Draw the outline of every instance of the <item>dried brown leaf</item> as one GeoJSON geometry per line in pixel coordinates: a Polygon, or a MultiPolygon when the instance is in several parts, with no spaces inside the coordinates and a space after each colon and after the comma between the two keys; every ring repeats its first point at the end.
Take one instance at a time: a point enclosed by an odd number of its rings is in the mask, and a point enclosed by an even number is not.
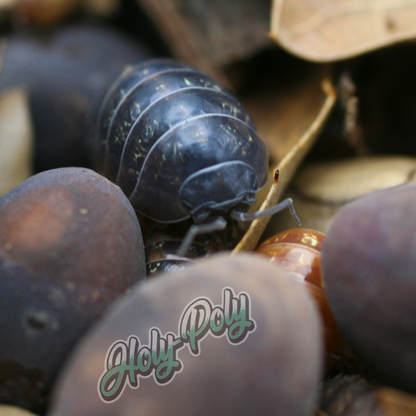
{"type": "Polygon", "coordinates": [[[271,27],[270,37],[289,52],[308,60],[323,62],[339,60],[354,56],[405,40],[414,39],[416,35],[416,27],[414,23],[416,16],[416,0],[411,0],[275,0],[272,8],[271,27]]]}
{"type": "MultiPolygon", "coordinates": [[[[275,90],[269,97],[263,96],[257,97],[257,103],[252,101],[245,103],[257,124],[259,132],[269,146],[272,157],[280,161],[274,171],[278,170],[280,174],[278,184],[276,181],[272,182],[268,195],[262,204],[259,210],[265,210],[277,204],[279,197],[291,180],[299,165],[310,149],[329,115],[335,103],[336,93],[329,78],[323,76],[321,71],[320,76],[311,78],[305,86],[296,91],[279,97],[275,90]]],[[[248,230],[234,250],[233,254],[244,250],[254,250],[271,217],[264,217],[253,221],[248,230]]]]}
{"type": "Polygon", "coordinates": [[[242,0],[234,1],[212,0],[206,1],[184,0],[136,0],[149,15],[170,47],[175,57],[181,59],[218,78],[221,74],[219,68],[238,60],[246,59],[272,42],[267,36],[270,14],[271,0],[242,0]]]}
{"type": "MultiPolygon", "coordinates": [[[[277,79],[273,85],[268,84],[242,101],[244,105],[256,123],[258,132],[268,147],[271,157],[277,161],[282,160],[297,143],[315,120],[325,102],[328,95],[332,95],[333,91],[329,80],[323,85],[324,80],[329,79],[330,67],[323,65],[305,69],[301,74],[288,85],[284,85],[285,80],[277,79]]],[[[276,78],[280,78],[287,74],[276,74],[276,78]]],[[[295,67],[296,62],[291,63],[295,67]]]]}
{"type": "MultiPolygon", "coordinates": [[[[293,199],[297,214],[301,219],[303,227],[317,230],[326,233],[334,215],[346,204],[368,193],[378,190],[416,182],[416,158],[407,156],[374,156],[340,159],[304,164],[296,174],[284,196],[293,199]]],[[[273,218],[268,226],[268,232],[274,234],[290,228],[294,221],[287,212],[273,218]]]]}

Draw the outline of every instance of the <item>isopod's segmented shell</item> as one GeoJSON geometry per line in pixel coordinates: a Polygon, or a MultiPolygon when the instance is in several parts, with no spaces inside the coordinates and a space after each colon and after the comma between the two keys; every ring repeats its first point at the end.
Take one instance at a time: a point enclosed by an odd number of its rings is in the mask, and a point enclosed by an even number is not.
{"type": "Polygon", "coordinates": [[[154,74],[164,70],[169,66],[171,68],[185,68],[184,64],[169,60],[157,60],[146,62],[133,66],[128,66],[119,77],[111,86],[105,96],[101,104],[95,130],[95,138],[96,142],[95,149],[95,163],[98,170],[102,170],[103,159],[106,145],[108,130],[113,116],[119,104],[123,99],[135,86],[139,85],[154,74]]]}
{"type": "MultiPolygon", "coordinates": [[[[97,168],[108,178],[117,183],[129,198],[136,210],[160,222],[176,222],[190,217],[189,208],[185,206],[179,193],[186,194],[189,190],[181,188],[185,181],[196,172],[207,169],[206,179],[219,172],[209,171],[211,167],[230,162],[236,162],[230,170],[233,180],[240,175],[246,175],[242,166],[248,164],[257,177],[247,179],[256,190],[265,185],[267,178],[267,156],[265,146],[256,133],[254,123],[248,114],[229,90],[209,77],[183,64],[169,60],[156,60],[134,67],[128,68],[111,87],[101,106],[95,131],[97,168]]],[[[230,187],[224,191],[224,196],[236,191],[230,187]]],[[[230,185],[238,190],[238,183],[230,185]]],[[[196,195],[189,195],[190,200],[196,195]]]]}

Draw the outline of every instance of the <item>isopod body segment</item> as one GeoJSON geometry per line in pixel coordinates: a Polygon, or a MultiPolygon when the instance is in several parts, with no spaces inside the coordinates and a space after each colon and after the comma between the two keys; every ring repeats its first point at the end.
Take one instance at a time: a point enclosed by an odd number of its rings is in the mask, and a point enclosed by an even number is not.
{"type": "Polygon", "coordinates": [[[231,92],[208,76],[185,65],[171,60],[156,60],[126,69],[108,91],[101,105],[95,129],[95,159],[98,170],[121,187],[137,211],[158,222],[173,223],[190,218],[199,223],[211,215],[224,215],[237,206],[239,211],[246,211],[255,201],[255,194],[267,183],[267,153],[265,145],[256,132],[254,122],[231,92]]]}

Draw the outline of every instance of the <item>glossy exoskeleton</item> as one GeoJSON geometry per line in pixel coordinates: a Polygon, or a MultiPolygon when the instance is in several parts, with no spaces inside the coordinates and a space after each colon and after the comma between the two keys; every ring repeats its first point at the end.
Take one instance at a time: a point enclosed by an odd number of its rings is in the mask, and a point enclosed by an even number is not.
{"type": "Polygon", "coordinates": [[[262,243],[255,251],[260,254],[269,258],[271,262],[290,272],[293,278],[303,283],[315,300],[320,311],[324,329],[327,371],[329,371],[338,359],[338,354],[344,343],[328,303],[324,284],[321,261],[321,257],[322,245],[325,238],[324,234],[315,230],[298,228],[284,231],[269,238],[262,243]]]}
{"type": "Polygon", "coordinates": [[[266,146],[255,131],[254,122],[230,91],[206,75],[181,63],[170,60],[155,60],[136,66],[129,67],[115,82],[106,94],[99,111],[95,132],[97,170],[121,187],[137,211],[158,222],[171,223],[191,218],[197,223],[212,215],[223,216],[238,206],[238,212],[245,212],[255,201],[255,194],[266,184],[268,175],[266,146]]]}

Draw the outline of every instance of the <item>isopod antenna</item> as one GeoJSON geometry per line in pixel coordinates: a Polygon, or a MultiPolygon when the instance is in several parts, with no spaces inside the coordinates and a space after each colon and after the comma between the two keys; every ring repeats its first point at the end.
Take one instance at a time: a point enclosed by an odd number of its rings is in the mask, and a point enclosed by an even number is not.
{"type": "Polygon", "coordinates": [[[196,236],[200,234],[205,234],[225,229],[227,225],[227,221],[221,217],[217,217],[212,221],[208,223],[200,224],[194,224],[188,229],[187,233],[182,241],[180,246],[175,255],[179,257],[183,257],[193,242],[196,236]]]}
{"type": "Polygon", "coordinates": [[[231,218],[235,220],[242,221],[249,221],[257,219],[263,217],[272,215],[285,209],[285,208],[289,208],[291,214],[295,221],[300,225],[302,225],[296,213],[294,207],[292,198],[287,198],[276,205],[268,209],[261,211],[257,211],[253,213],[246,213],[234,210],[230,214],[231,218]]]}

